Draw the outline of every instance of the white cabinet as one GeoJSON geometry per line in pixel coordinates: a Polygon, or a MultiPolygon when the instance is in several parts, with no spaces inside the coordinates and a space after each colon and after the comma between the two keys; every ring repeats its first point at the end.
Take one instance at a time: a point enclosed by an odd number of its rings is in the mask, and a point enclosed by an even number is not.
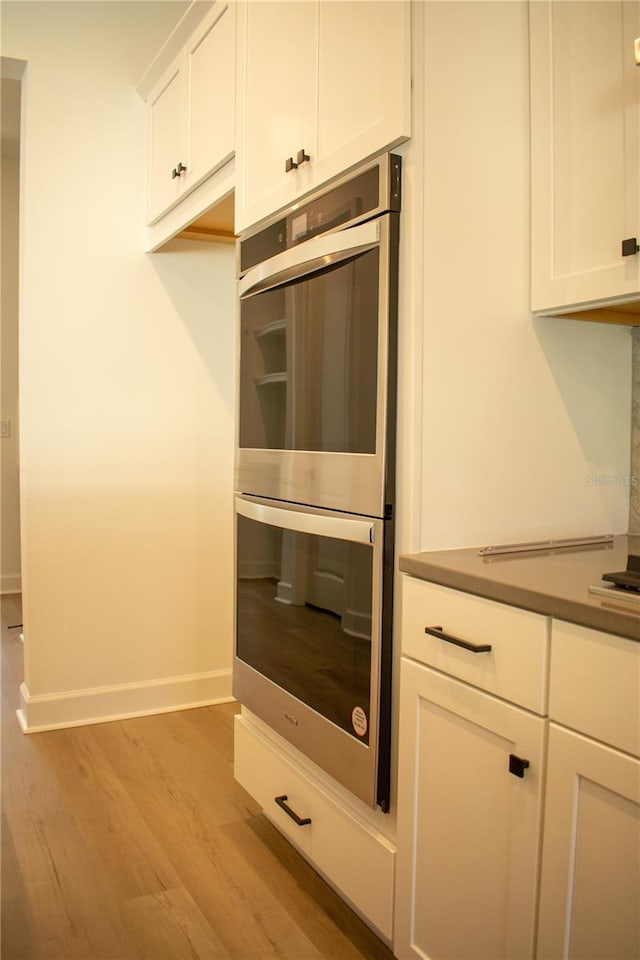
{"type": "Polygon", "coordinates": [[[235,4],[219,0],[190,36],[179,53],[171,62],[148,95],[149,135],[149,224],[154,223],[230,159],[234,151],[235,91],[235,4]]]}
{"type": "Polygon", "coordinates": [[[236,230],[240,232],[298,197],[359,162],[408,138],[411,132],[410,5],[404,0],[371,0],[335,2],[324,0],[300,3],[243,1],[238,4],[238,88],[236,230]]]}
{"type": "Polygon", "coordinates": [[[394,953],[400,958],[476,960],[481,958],[531,958],[534,954],[539,848],[544,778],[545,718],[532,713],[544,709],[549,630],[547,618],[410,578],[404,578],[402,589],[402,663],[401,667],[398,792],[398,844],[394,953]],[[531,704],[531,711],[513,703],[522,699],[531,704]],[[500,696],[487,693],[486,689],[499,690],[500,696]],[[516,670],[518,657],[524,666],[516,670]]]}
{"type": "Polygon", "coordinates": [[[520,958],[533,957],[543,765],[544,720],[410,660],[403,659],[401,674],[402,699],[400,737],[398,866],[395,953],[400,958],[476,960],[481,958],[520,958]],[[529,762],[521,777],[509,772],[510,755],[529,762]]]}
{"type": "Polygon", "coordinates": [[[559,957],[586,960],[636,960],[640,955],[640,716],[640,643],[554,620],[552,634],[548,768],[541,883],[538,950],[538,960],[555,960],[559,957]]]}
{"type": "Polygon", "coordinates": [[[584,960],[637,960],[640,953],[640,760],[551,723],[550,728],[538,953],[539,960],[556,960],[560,957],[584,960]]]}
{"type": "Polygon", "coordinates": [[[561,316],[574,310],[600,307],[608,311],[592,317],[621,323],[640,322],[640,306],[631,303],[640,299],[640,143],[640,69],[635,64],[634,41],[640,34],[640,3],[632,0],[540,0],[530,3],[532,234],[531,310],[561,316]]]}
{"type": "Polygon", "coordinates": [[[636,960],[640,955],[640,643],[405,576],[402,582],[402,662],[400,684],[397,871],[394,948],[397,958],[426,960],[534,957],[538,960],[636,960]],[[529,761],[521,778],[509,775],[508,757],[529,761]]]}
{"type": "Polygon", "coordinates": [[[262,805],[265,814],[284,835],[342,895],[374,930],[387,941],[391,939],[393,915],[395,845],[376,825],[384,815],[367,810],[353,797],[337,791],[326,776],[315,769],[311,763],[245,710],[235,721],[234,748],[234,774],[239,783],[262,805]]]}
{"type": "Polygon", "coordinates": [[[183,189],[183,181],[176,171],[178,150],[182,153],[181,164],[186,160],[185,139],[185,120],[183,104],[184,73],[182,55],[174,60],[151,95],[148,103],[149,121],[149,218],[152,222],[178,200],[183,189]]]}

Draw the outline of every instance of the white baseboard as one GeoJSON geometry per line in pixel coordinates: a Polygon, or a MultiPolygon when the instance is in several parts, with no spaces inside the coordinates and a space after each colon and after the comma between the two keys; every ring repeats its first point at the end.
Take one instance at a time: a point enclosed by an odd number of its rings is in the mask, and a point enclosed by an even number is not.
{"type": "Polygon", "coordinates": [[[19,574],[4,574],[0,575],[0,595],[20,593],[22,589],[21,579],[21,575],[19,574]]]}
{"type": "Polygon", "coordinates": [[[31,696],[24,682],[20,688],[20,707],[17,711],[18,720],[24,734],[176,711],[232,701],[232,675],[229,669],[220,671],[105,687],[69,691],[55,694],[31,696]]]}

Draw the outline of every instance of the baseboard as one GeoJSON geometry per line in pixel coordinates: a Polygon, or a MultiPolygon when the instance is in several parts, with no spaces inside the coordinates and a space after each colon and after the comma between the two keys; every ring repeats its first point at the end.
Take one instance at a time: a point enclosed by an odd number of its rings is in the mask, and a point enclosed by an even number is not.
{"type": "Polygon", "coordinates": [[[22,587],[20,574],[2,574],[0,577],[0,595],[21,593],[22,587]]]}
{"type": "Polygon", "coordinates": [[[231,669],[200,674],[106,687],[83,689],[48,695],[31,696],[24,682],[20,688],[20,707],[16,713],[23,733],[32,733],[194,708],[233,700],[231,669]]]}

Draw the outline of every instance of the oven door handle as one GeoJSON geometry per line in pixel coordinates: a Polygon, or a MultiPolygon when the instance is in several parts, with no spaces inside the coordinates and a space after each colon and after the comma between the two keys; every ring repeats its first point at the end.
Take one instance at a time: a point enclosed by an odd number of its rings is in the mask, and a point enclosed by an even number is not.
{"type": "Polygon", "coordinates": [[[237,513],[249,519],[265,523],[288,530],[372,545],[375,541],[376,524],[382,522],[348,517],[334,517],[277,507],[236,496],[235,500],[237,513]]]}
{"type": "Polygon", "coordinates": [[[254,295],[315,272],[323,268],[353,257],[377,246],[380,242],[380,222],[375,220],[342,231],[313,238],[291,249],[275,255],[263,263],[251,269],[239,280],[238,288],[240,299],[254,295]]]}

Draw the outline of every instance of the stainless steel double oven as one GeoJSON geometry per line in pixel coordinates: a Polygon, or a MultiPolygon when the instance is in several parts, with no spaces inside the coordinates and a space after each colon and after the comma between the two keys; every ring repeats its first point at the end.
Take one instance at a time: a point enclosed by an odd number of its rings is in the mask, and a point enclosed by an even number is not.
{"type": "Polygon", "coordinates": [[[240,352],[238,436],[235,469],[236,640],[233,691],[243,704],[365,802],[388,811],[391,707],[391,648],[395,447],[397,286],[401,171],[400,158],[386,153],[241,238],[239,246],[240,352]]]}

